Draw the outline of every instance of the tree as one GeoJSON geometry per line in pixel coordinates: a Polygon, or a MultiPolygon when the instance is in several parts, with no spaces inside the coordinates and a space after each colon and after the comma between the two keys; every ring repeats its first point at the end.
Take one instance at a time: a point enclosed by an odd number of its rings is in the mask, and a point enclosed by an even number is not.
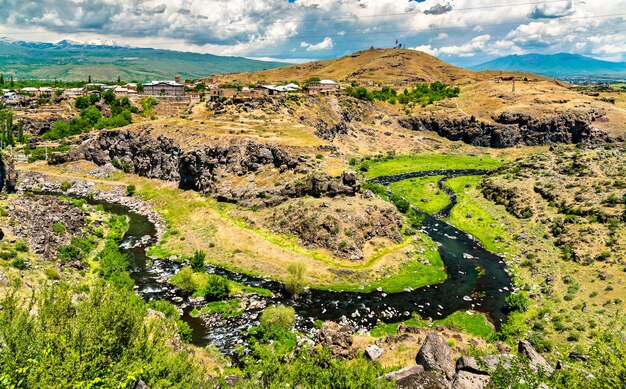
{"type": "Polygon", "coordinates": [[[117,83],[120,84],[121,83],[121,79],[119,75],[118,75],[117,79],[117,83]]]}
{"type": "Polygon", "coordinates": [[[0,85],[3,85],[4,83],[4,78],[3,74],[0,74],[0,85]]]}
{"type": "Polygon", "coordinates": [[[107,90],[103,95],[102,97],[105,102],[109,105],[111,105],[116,99],[116,97],[113,91],[109,90],[107,90]]]}
{"type": "Polygon", "coordinates": [[[204,271],[205,267],[205,262],[206,254],[202,251],[199,250],[195,251],[193,256],[190,260],[190,265],[192,269],[196,272],[204,271]]]}
{"type": "Polygon", "coordinates": [[[92,81],[91,75],[89,75],[88,78],[88,83],[91,83],[92,81]]]}
{"type": "Polygon", "coordinates": [[[127,196],[133,196],[135,194],[136,190],[136,189],[135,185],[131,184],[129,184],[126,188],[126,192],[127,196]]]}
{"type": "Polygon", "coordinates": [[[81,111],[80,116],[84,119],[92,126],[94,126],[102,117],[102,115],[100,111],[97,107],[93,106],[89,106],[81,111]]]}
{"type": "Polygon", "coordinates": [[[304,277],[306,269],[305,263],[299,262],[295,262],[288,265],[287,271],[289,272],[285,285],[286,289],[290,292],[295,299],[303,292],[305,285],[304,277]]]}
{"type": "Polygon", "coordinates": [[[12,74],[10,77],[10,85],[12,89],[14,86],[14,82],[12,74]]]}

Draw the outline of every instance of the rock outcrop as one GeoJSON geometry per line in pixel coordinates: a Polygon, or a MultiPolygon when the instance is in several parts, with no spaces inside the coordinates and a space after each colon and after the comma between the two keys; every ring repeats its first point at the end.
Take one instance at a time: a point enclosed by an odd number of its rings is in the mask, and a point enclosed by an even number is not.
{"type": "Polygon", "coordinates": [[[406,128],[418,131],[423,130],[432,131],[450,140],[460,141],[477,146],[500,148],[512,147],[519,145],[543,145],[561,143],[595,143],[611,141],[609,135],[593,126],[592,122],[604,114],[600,111],[592,110],[588,112],[565,112],[551,116],[538,118],[522,113],[517,113],[505,111],[493,117],[494,123],[489,123],[478,119],[473,116],[465,117],[443,118],[425,115],[400,119],[399,124],[406,128]]]}
{"type": "Polygon", "coordinates": [[[303,245],[312,249],[321,248],[331,251],[335,255],[352,260],[359,260],[364,258],[364,248],[367,243],[376,238],[383,238],[392,243],[398,243],[402,241],[402,220],[395,206],[378,199],[367,200],[350,197],[349,201],[336,200],[331,206],[323,199],[291,200],[275,208],[266,223],[275,231],[295,235],[303,245]]]}
{"type": "Polygon", "coordinates": [[[207,144],[185,147],[171,137],[155,133],[149,126],[138,129],[118,129],[105,131],[66,155],[57,157],[52,163],[57,164],[84,158],[99,165],[111,164],[122,170],[146,177],[176,182],[180,188],[210,193],[221,201],[237,202],[245,206],[270,206],[278,204],[290,198],[308,195],[316,197],[327,196],[354,195],[361,187],[355,173],[346,173],[341,177],[332,177],[319,173],[313,173],[306,159],[287,148],[273,144],[256,142],[249,139],[242,139],[232,143],[215,141],[207,144]],[[281,181],[257,183],[253,177],[272,170],[281,175],[281,181]],[[249,177],[243,180],[239,177],[249,177]]]}
{"type": "Polygon", "coordinates": [[[334,356],[349,358],[353,357],[355,352],[352,348],[353,341],[352,336],[354,333],[354,328],[347,325],[341,325],[335,322],[324,322],[322,325],[317,334],[316,343],[329,348],[334,356]]]}
{"type": "Polygon", "coordinates": [[[0,192],[10,193],[14,192],[17,184],[17,171],[15,168],[13,158],[7,154],[0,157],[0,192]]]}

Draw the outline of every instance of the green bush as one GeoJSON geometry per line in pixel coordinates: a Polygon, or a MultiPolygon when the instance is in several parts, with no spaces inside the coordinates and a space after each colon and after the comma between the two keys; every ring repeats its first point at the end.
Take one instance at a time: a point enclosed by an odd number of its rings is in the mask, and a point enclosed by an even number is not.
{"type": "Polygon", "coordinates": [[[58,269],[55,267],[47,267],[44,271],[44,273],[48,279],[53,280],[58,280],[60,279],[60,275],[58,269]]]}
{"type": "Polygon", "coordinates": [[[193,277],[193,270],[189,267],[184,267],[171,278],[170,282],[181,290],[184,294],[189,295],[193,294],[196,290],[198,286],[193,277]]]}
{"type": "Polygon", "coordinates": [[[21,252],[27,252],[29,251],[29,247],[28,246],[24,241],[20,240],[18,240],[17,242],[16,240],[15,247],[14,245],[16,251],[21,252]]]}
{"type": "Polygon", "coordinates": [[[65,283],[40,288],[34,299],[34,307],[20,299],[16,293],[5,293],[0,301],[0,337],[7,346],[0,349],[0,386],[16,388],[86,388],[90,387],[109,388],[132,388],[140,378],[151,388],[175,387],[188,389],[213,387],[207,380],[207,372],[184,351],[175,352],[168,346],[175,324],[171,319],[152,317],[148,322],[146,308],[141,298],[129,290],[121,290],[99,283],[84,291],[80,298],[76,298],[76,291],[65,283]]]}
{"type": "Polygon", "coordinates": [[[524,312],[528,310],[529,306],[529,300],[525,293],[521,292],[513,293],[506,298],[506,302],[508,306],[511,311],[515,311],[524,312]]]}
{"type": "Polygon", "coordinates": [[[12,265],[14,267],[17,269],[21,270],[25,270],[27,267],[27,265],[23,257],[18,257],[13,260],[12,265]]]}
{"type": "Polygon", "coordinates": [[[131,184],[126,187],[126,195],[129,196],[133,196],[135,194],[136,190],[136,189],[135,185],[131,184]]]}
{"type": "Polygon", "coordinates": [[[230,291],[228,280],[226,278],[216,275],[209,275],[207,282],[204,289],[204,294],[205,298],[209,301],[217,301],[225,299],[229,295],[230,291]]]}
{"type": "Polygon", "coordinates": [[[285,306],[271,306],[266,308],[260,318],[261,326],[267,329],[273,329],[290,330],[294,326],[295,322],[295,311],[293,307],[285,306]]]}
{"type": "Polygon", "coordinates": [[[305,286],[305,282],[304,275],[305,277],[306,268],[305,264],[301,262],[295,262],[289,264],[287,269],[288,273],[288,277],[285,284],[286,289],[296,298],[303,292],[305,286]]]}
{"type": "Polygon", "coordinates": [[[52,224],[51,227],[54,233],[58,235],[64,234],[66,231],[65,225],[61,222],[56,222],[52,224]]]}

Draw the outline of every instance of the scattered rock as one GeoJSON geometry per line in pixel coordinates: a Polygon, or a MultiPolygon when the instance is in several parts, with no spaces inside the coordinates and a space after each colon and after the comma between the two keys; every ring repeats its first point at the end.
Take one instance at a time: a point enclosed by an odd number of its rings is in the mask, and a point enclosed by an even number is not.
{"type": "Polygon", "coordinates": [[[139,380],[135,385],[134,389],[149,389],[149,387],[143,380],[139,380]]]}
{"type": "Polygon", "coordinates": [[[365,349],[365,356],[371,360],[377,360],[385,353],[385,349],[382,348],[376,345],[371,345],[365,349]]]}

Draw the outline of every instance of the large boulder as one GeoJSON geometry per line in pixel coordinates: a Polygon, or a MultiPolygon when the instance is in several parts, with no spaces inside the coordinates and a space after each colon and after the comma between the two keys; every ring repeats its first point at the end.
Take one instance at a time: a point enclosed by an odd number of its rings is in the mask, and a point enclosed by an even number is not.
{"type": "Polygon", "coordinates": [[[485,387],[489,384],[490,379],[489,375],[480,374],[474,373],[467,371],[459,371],[455,376],[453,380],[451,388],[454,389],[481,389],[485,387]]]}
{"type": "Polygon", "coordinates": [[[424,369],[428,371],[437,371],[443,373],[447,379],[451,380],[455,373],[455,362],[452,355],[452,351],[442,336],[436,333],[432,333],[427,335],[423,344],[416,357],[417,364],[424,366],[424,369]]]}
{"type": "Polygon", "coordinates": [[[385,349],[382,348],[376,345],[372,345],[364,349],[365,353],[365,356],[371,360],[377,360],[385,353],[385,349]]]}
{"type": "Polygon", "coordinates": [[[384,376],[388,381],[395,381],[397,389],[447,389],[449,386],[445,379],[439,375],[424,370],[424,367],[420,365],[413,366],[389,373],[384,376]]]}
{"type": "Polygon", "coordinates": [[[518,345],[518,352],[522,355],[528,359],[531,369],[536,372],[542,370],[549,375],[553,373],[554,369],[545,359],[540,353],[538,353],[528,341],[520,341],[518,345]]]}

